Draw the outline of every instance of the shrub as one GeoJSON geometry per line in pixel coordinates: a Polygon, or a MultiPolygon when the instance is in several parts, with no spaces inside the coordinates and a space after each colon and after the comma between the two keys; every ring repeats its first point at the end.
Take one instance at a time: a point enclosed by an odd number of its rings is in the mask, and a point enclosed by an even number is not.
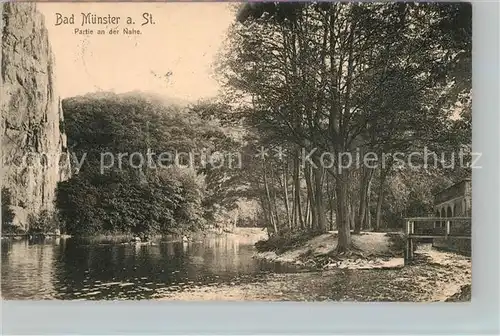
{"type": "Polygon", "coordinates": [[[278,234],[274,234],[266,240],[262,240],[257,242],[255,246],[258,252],[274,251],[279,254],[287,251],[302,245],[307,241],[318,235],[318,233],[311,231],[282,231],[278,234]]]}
{"type": "Polygon", "coordinates": [[[5,228],[10,227],[14,218],[14,213],[10,207],[11,203],[11,194],[9,189],[5,187],[2,187],[1,194],[2,208],[1,206],[2,222],[2,228],[5,228]]]}
{"type": "Polygon", "coordinates": [[[28,217],[28,221],[29,233],[46,233],[53,232],[57,229],[60,229],[60,224],[58,216],[55,212],[46,210],[42,210],[38,216],[31,215],[28,217]]]}
{"type": "MultiPolygon", "coordinates": [[[[75,235],[92,235],[108,232],[128,234],[152,234],[183,230],[197,230],[204,225],[204,201],[207,189],[202,180],[210,180],[197,168],[178,169],[173,166],[161,167],[159,154],[172,151],[191,152],[199,148],[213,149],[227,138],[225,134],[196,115],[175,104],[166,103],[161,99],[137,93],[118,95],[110,93],[99,93],[66,99],[62,102],[69,146],[77,157],[85,160],[78,173],[69,180],[59,183],[57,190],[56,204],[68,233],[75,235]],[[100,171],[102,153],[112,153],[114,165],[104,171],[100,171]],[[130,162],[131,153],[140,153],[149,162],[130,162]],[[119,153],[128,153],[124,160],[119,153]]],[[[219,200],[224,199],[212,191],[213,198],[219,200]]],[[[227,190],[219,185],[211,190],[227,190]]],[[[169,164],[161,161],[162,165],[169,164]]]]}

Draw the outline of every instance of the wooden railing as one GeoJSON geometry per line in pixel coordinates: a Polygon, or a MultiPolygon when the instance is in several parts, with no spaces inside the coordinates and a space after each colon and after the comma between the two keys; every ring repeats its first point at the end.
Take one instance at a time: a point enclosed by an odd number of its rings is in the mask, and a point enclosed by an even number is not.
{"type": "Polygon", "coordinates": [[[472,232],[471,227],[471,217],[416,217],[414,218],[406,218],[405,232],[406,236],[405,263],[413,259],[414,245],[416,239],[429,239],[442,238],[446,239],[450,238],[457,239],[471,239],[472,232]]]}

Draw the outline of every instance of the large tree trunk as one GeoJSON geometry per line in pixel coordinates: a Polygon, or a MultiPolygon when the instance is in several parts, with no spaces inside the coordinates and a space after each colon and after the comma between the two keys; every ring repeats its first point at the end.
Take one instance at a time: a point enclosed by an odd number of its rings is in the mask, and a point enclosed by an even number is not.
{"type": "Polygon", "coordinates": [[[327,232],[326,217],[324,206],[323,193],[322,183],[323,179],[323,168],[319,166],[314,170],[315,182],[315,194],[317,218],[317,225],[316,229],[320,232],[327,232]]]}
{"type": "MultiPolygon", "coordinates": [[[[272,217],[272,216],[269,212],[269,202],[265,200],[267,199],[266,195],[260,193],[259,197],[261,205],[265,228],[266,226],[268,229],[268,237],[272,236],[275,232],[274,220],[273,222],[272,217]]],[[[260,181],[257,181],[257,189],[262,191],[262,187],[260,181]]],[[[265,185],[265,180],[264,182],[264,187],[265,185]]]]}
{"type": "Polygon", "coordinates": [[[365,217],[366,206],[366,202],[365,199],[366,195],[364,191],[364,188],[361,184],[360,188],[359,199],[359,210],[355,222],[353,234],[359,234],[361,231],[365,217]]]}
{"type": "Polygon", "coordinates": [[[305,172],[306,183],[308,194],[308,198],[310,203],[309,206],[310,215],[311,223],[311,227],[314,231],[317,228],[318,224],[317,212],[317,208],[314,189],[311,169],[311,165],[307,163],[304,170],[305,172]]]}
{"type": "Polygon", "coordinates": [[[361,231],[366,225],[365,221],[367,216],[367,200],[369,189],[370,184],[373,172],[373,169],[364,167],[362,170],[360,178],[359,199],[359,210],[355,225],[354,233],[358,235],[361,231]]]}
{"type": "Polygon", "coordinates": [[[288,181],[287,183],[288,177],[288,163],[285,163],[285,166],[283,172],[283,180],[284,196],[284,200],[287,218],[288,226],[291,230],[292,225],[290,211],[289,205],[288,186],[288,181]]]}
{"type": "Polygon", "coordinates": [[[351,230],[354,230],[355,228],[356,214],[355,208],[356,210],[356,205],[354,201],[350,196],[348,199],[348,209],[349,223],[351,230]]]}
{"type": "Polygon", "coordinates": [[[276,187],[275,187],[277,183],[275,180],[274,171],[275,170],[271,169],[271,177],[270,175],[272,189],[271,196],[272,204],[274,212],[276,225],[279,230],[280,226],[280,219],[279,217],[277,203],[276,198],[277,200],[276,191],[276,187]]]}
{"type": "Polygon", "coordinates": [[[334,209],[334,190],[332,186],[332,182],[330,178],[328,178],[327,181],[327,191],[328,195],[329,213],[330,215],[329,220],[329,228],[330,230],[334,230],[334,217],[333,217],[335,212],[334,209]]]}
{"type": "Polygon", "coordinates": [[[272,226],[275,233],[278,234],[278,227],[273,215],[273,210],[270,192],[269,189],[267,177],[265,162],[263,162],[263,179],[264,185],[267,201],[268,206],[269,216],[268,216],[272,226]]]}
{"type": "Polygon", "coordinates": [[[337,223],[338,231],[338,237],[337,252],[341,253],[346,252],[350,249],[351,243],[351,236],[347,210],[348,208],[347,198],[348,182],[347,173],[339,174],[339,177],[336,182],[337,223]]]}
{"type": "Polygon", "coordinates": [[[380,188],[377,201],[376,212],[376,219],[375,223],[374,230],[377,231],[381,228],[382,215],[383,195],[383,188],[380,188]]]}
{"type": "Polygon", "coordinates": [[[300,195],[301,190],[300,179],[300,172],[299,170],[300,168],[298,156],[299,156],[298,150],[294,159],[294,206],[295,208],[294,223],[296,226],[298,220],[301,230],[305,228],[300,195]]]}
{"type": "Polygon", "coordinates": [[[263,218],[264,216],[265,225],[268,229],[269,236],[271,236],[274,232],[274,226],[270,223],[272,223],[269,219],[267,204],[264,198],[264,197],[261,196],[260,199],[262,210],[263,218]]]}
{"type": "Polygon", "coordinates": [[[310,198],[308,193],[305,204],[305,211],[304,209],[305,217],[305,228],[310,228],[311,224],[311,219],[310,202],[310,198]]]}
{"type": "Polygon", "coordinates": [[[364,224],[365,222],[365,227],[362,228],[366,231],[370,231],[372,227],[371,213],[370,202],[370,196],[371,190],[370,192],[371,180],[369,183],[367,195],[366,200],[366,210],[365,215],[366,213],[364,224]]]}

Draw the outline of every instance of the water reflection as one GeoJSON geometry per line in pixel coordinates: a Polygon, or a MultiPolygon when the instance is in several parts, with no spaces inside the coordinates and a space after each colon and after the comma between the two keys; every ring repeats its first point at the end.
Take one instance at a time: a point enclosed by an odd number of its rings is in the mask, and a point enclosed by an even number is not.
{"type": "Polygon", "coordinates": [[[56,252],[51,245],[40,244],[36,244],[26,241],[18,241],[11,244],[4,244],[2,241],[2,293],[16,293],[15,297],[20,299],[31,298],[35,292],[37,298],[52,298],[55,292],[54,285],[54,269],[53,265],[56,252]],[[28,287],[23,285],[27,283],[31,284],[28,287]]]}
{"type": "Polygon", "coordinates": [[[77,239],[56,239],[33,243],[26,241],[2,241],[2,295],[5,299],[147,299],[166,290],[179,291],[199,286],[215,286],[221,283],[239,283],[258,280],[271,267],[253,260],[253,243],[257,240],[231,235],[206,237],[192,242],[173,241],[163,242],[153,245],[98,244],[85,242],[77,239]]]}

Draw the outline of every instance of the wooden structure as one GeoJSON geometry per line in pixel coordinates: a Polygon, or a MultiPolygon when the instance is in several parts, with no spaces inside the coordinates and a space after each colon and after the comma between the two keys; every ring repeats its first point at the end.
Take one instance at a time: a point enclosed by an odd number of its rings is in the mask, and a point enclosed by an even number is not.
{"type": "MultiPolygon", "coordinates": [[[[415,245],[416,241],[424,239],[432,239],[434,245],[434,240],[439,239],[443,240],[447,242],[452,241],[467,241],[470,254],[471,228],[471,217],[449,217],[445,218],[439,217],[418,217],[416,218],[406,218],[405,235],[406,239],[405,258],[405,264],[412,260],[414,256],[415,245]]],[[[458,251],[463,252],[467,253],[467,251],[458,251]]]]}

